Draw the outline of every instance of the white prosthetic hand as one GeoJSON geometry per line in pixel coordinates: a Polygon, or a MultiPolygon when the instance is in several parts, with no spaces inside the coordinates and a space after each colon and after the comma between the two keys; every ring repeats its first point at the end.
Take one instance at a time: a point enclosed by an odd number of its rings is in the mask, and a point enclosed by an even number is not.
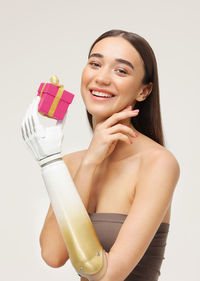
{"type": "Polygon", "coordinates": [[[97,236],[89,216],[81,199],[69,172],[64,162],[61,157],[61,148],[63,137],[63,129],[66,118],[66,114],[63,121],[57,121],[56,126],[46,127],[42,126],[40,122],[37,114],[40,97],[36,96],[27,111],[21,125],[22,136],[28,147],[33,153],[40,166],[43,179],[61,232],[68,251],[71,262],[78,274],[92,281],[100,280],[104,275],[107,269],[107,259],[105,250],[102,247],[97,236]]]}

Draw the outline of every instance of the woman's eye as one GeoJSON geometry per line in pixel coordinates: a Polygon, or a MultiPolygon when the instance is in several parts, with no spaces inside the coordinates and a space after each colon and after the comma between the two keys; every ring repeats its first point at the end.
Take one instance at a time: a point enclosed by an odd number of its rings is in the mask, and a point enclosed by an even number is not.
{"type": "Polygon", "coordinates": [[[123,74],[127,74],[127,72],[126,71],[122,69],[118,69],[119,73],[123,74]]]}
{"type": "Polygon", "coordinates": [[[99,66],[99,64],[95,62],[90,62],[89,64],[93,66],[99,66]]]}

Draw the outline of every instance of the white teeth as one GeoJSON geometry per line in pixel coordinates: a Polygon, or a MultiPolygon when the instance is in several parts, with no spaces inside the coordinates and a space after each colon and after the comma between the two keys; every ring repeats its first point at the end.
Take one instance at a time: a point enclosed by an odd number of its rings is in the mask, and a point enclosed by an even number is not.
{"type": "Polygon", "coordinates": [[[92,94],[96,96],[105,97],[112,97],[113,95],[108,94],[100,92],[94,91],[92,91],[92,94]]]}

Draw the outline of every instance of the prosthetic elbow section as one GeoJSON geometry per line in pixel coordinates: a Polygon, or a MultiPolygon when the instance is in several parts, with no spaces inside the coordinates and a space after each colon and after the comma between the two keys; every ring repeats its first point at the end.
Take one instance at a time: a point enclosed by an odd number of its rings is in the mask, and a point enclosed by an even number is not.
{"type": "Polygon", "coordinates": [[[102,278],[107,269],[107,260],[105,252],[99,241],[89,216],[81,199],[68,170],[63,160],[60,158],[53,162],[43,166],[41,166],[42,171],[42,175],[55,215],[68,251],[71,262],[78,274],[90,280],[98,280],[102,278]]]}

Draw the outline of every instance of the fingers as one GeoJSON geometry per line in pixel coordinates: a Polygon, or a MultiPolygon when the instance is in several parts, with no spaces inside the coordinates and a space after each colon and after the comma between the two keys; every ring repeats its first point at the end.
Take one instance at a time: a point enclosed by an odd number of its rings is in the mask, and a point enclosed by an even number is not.
{"type": "Polygon", "coordinates": [[[125,125],[121,124],[118,124],[113,126],[109,128],[108,129],[109,133],[112,134],[120,132],[122,132],[122,133],[130,135],[130,137],[135,137],[138,135],[134,133],[133,129],[132,129],[129,127],[125,125]]]}
{"type": "Polygon", "coordinates": [[[21,129],[22,135],[24,140],[27,141],[27,140],[32,134],[38,132],[36,131],[41,131],[41,125],[39,119],[37,115],[38,109],[38,105],[40,100],[40,96],[36,96],[33,101],[29,106],[25,114],[25,116],[22,122],[21,129]]]}
{"type": "Polygon", "coordinates": [[[127,143],[128,144],[132,143],[128,136],[121,133],[115,133],[117,134],[110,135],[109,138],[111,142],[120,140],[127,143]]]}
{"type": "Polygon", "coordinates": [[[25,116],[22,122],[21,126],[21,130],[22,136],[28,147],[33,153],[37,161],[37,158],[38,160],[37,152],[35,152],[33,145],[34,140],[33,142],[34,127],[33,120],[31,114],[33,105],[35,102],[35,98],[32,103],[29,106],[25,114],[25,116]]]}
{"type": "Polygon", "coordinates": [[[20,130],[21,128],[21,133],[24,140],[25,142],[25,133],[23,127],[21,126],[20,130]]]}
{"type": "Polygon", "coordinates": [[[31,119],[30,121],[32,122],[34,130],[36,131],[34,132],[40,132],[42,127],[42,126],[39,119],[38,114],[38,105],[40,101],[40,97],[38,96],[37,95],[32,104],[32,107],[30,109],[30,115],[29,115],[31,119]]]}
{"type": "Polygon", "coordinates": [[[29,138],[30,132],[29,125],[27,124],[27,120],[30,110],[30,109],[32,105],[32,103],[31,103],[28,108],[25,114],[24,118],[22,122],[21,131],[22,131],[22,135],[25,141],[27,138],[29,138]]]}
{"type": "Polygon", "coordinates": [[[34,133],[43,138],[45,137],[45,129],[43,125],[40,122],[38,115],[38,105],[40,101],[40,97],[38,96],[36,96],[29,111],[28,119],[29,119],[30,128],[32,131],[34,133]]]}
{"type": "Polygon", "coordinates": [[[116,113],[115,113],[104,122],[103,125],[106,128],[110,127],[115,124],[121,120],[128,118],[130,118],[136,116],[139,112],[139,110],[133,110],[133,111],[129,109],[130,110],[124,110],[120,112],[116,113]]]}

